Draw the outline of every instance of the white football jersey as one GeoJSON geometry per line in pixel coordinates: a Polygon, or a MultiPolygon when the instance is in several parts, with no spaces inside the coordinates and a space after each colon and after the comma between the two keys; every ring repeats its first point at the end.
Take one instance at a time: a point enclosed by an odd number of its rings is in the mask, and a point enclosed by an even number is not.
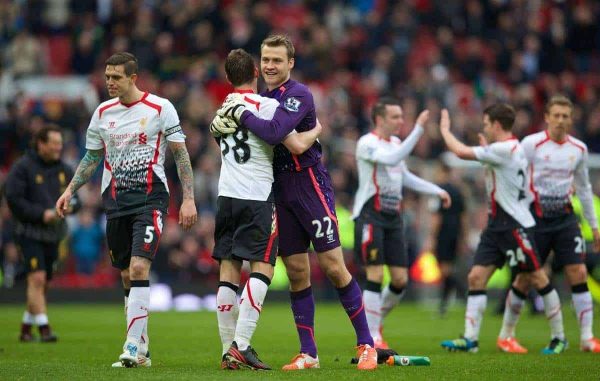
{"type": "Polygon", "coordinates": [[[415,130],[415,134],[411,133],[405,142],[394,136],[387,140],[381,138],[373,132],[366,134],[357,141],[356,154],[359,182],[359,187],[355,196],[353,211],[353,218],[358,217],[365,204],[373,197],[376,211],[396,212],[400,211],[402,196],[402,187],[405,186],[418,192],[434,195],[439,195],[443,190],[436,185],[422,179],[411,173],[402,159],[408,155],[422,134],[422,131],[415,130]]]}
{"type": "Polygon", "coordinates": [[[531,189],[534,195],[534,202],[536,214],[541,217],[552,217],[570,212],[570,196],[574,188],[582,203],[584,215],[592,227],[598,227],[597,219],[593,210],[592,192],[587,165],[588,150],[586,144],[568,134],[564,141],[559,143],[551,139],[546,130],[525,137],[521,143],[528,161],[531,189]]]}
{"type": "MultiPolygon", "coordinates": [[[[219,196],[223,196],[240,199],[266,201],[271,193],[273,181],[273,147],[262,140],[246,128],[239,128],[235,133],[226,135],[219,140],[222,154],[222,162],[219,181],[218,192],[219,196]]],[[[268,120],[272,119],[279,104],[277,100],[265,97],[252,93],[245,93],[244,99],[247,109],[259,118],[268,120]]]]}
{"type": "Polygon", "coordinates": [[[535,226],[535,221],[529,209],[532,199],[532,195],[529,188],[527,172],[527,162],[524,151],[516,137],[507,140],[493,143],[487,146],[479,146],[473,148],[476,157],[486,168],[486,187],[490,203],[491,218],[495,218],[498,206],[522,226],[526,228],[535,226]]]}
{"type": "Polygon", "coordinates": [[[182,131],[177,113],[173,105],[168,100],[146,92],[140,100],[131,104],[123,104],[116,98],[101,103],[93,114],[87,131],[86,142],[86,149],[91,150],[105,149],[104,169],[101,189],[107,215],[122,215],[142,209],[152,204],[164,210],[164,196],[168,191],[167,181],[163,167],[167,142],[185,142],[185,136],[182,131]]]}

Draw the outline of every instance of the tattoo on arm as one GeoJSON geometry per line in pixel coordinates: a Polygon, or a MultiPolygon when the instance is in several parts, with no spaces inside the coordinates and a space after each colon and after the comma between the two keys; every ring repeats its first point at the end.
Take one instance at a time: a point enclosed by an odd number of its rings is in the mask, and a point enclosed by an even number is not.
{"type": "Polygon", "coordinates": [[[193,172],[189,155],[185,143],[180,143],[170,142],[169,146],[173,154],[176,165],[179,178],[182,185],[183,195],[183,199],[189,199],[194,200],[193,183],[193,172]]]}
{"type": "Polygon", "coordinates": [[[99,150],[88,150],[85,155],[82,159],[69,185],[70,189],[73,194],[83,185],[88,182],[94,173],[98,165],[102,160],[104,156],[104,148],[99,150]]]}

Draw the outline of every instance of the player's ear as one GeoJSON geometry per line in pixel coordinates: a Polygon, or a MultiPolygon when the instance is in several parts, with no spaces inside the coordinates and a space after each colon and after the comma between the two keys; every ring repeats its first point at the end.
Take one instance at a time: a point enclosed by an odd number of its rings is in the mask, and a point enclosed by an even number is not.
{"type": "Polygon", "coordinates": [[[295,59],[294,58],[290,58],[289,61],[290,70],[291,69],[293,69],[295,63],[295,59]]]}
{"type": "Polygon", "coordinates": [[[254,74],[255,78],[258,78],[259,74],[259,71],[257,67],[255,66],[254,70],[254,74]]]}
{"type": "Polygon", "coordinates": [[[131,74],[130,78],[133,84],[135,84],[138,77],[139,76],[135,73],[131,74]]]}

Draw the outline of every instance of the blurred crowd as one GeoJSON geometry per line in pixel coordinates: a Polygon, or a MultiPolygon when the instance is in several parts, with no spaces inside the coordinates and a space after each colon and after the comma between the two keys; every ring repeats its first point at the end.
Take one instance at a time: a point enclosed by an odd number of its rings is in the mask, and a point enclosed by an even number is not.
{"type": "MultiPolygon", "coordinates": [[[[354,149],[356,140],[370,129],[369,108],[382,93],[401,98],[406,122],[399,136],[407,135],[417,114],[426,107],[432,113],[424,135],[416,149],[410,167],[424,177],[433,179],[432,163],[445,151],[437,126],[441,107],[450,108],[455,133],[469,143],[476,144],[483,107],[496,100],[510,101],[517,110],[515,132],[518,138],[543,128],[543,105],[550,96],[559,92],[570,97],[576,105],[572,134],[586,142],[591,152],[600,152],[600,3],[591,0],[553,1],[531,0],[409,0],[403,1],[369,0],[322,1],[308,0],[223,1],[207,0],[52,0],[0,0],[0,185],[14,160],[26,150],[31,133],[48,121],[61,125],[65,132],[64,159],[75,167],[84,152],[85,134],[91,113],[82,100],[32,96],[18,85],[37,76],[79,76],[93,85],[99,102],[108,98],[104,88],[104,60],[113,53],[127,50],[137,56],[141,70],[137,87],[170,99],[178,111],[195,172],[195,189],[200,221],[189,235],[180,231],[175,218],[181,193],[177,183],[171,183],[171,223],[167,223],[154,269],[164,280],[216,279],[217,264],[211,258],[220,150],[207,131],[214,112],[231,89],[224,76],[223,61],[230,49],[242,47],[258,57],[261,41],[272,32],[287,33],[297,46],[293,78],[308,84],[313,92],[320,122],[326,127],[320,139],[324,147],[326,164],[331,173],[340,210],[350,208],[357,183],[354,149]]],[[[82,212],[70,218],[71,233],[69,247],[73,273],[93,274],[106,267],[98,174],[92,183],[81,190],[82,212]]],[[[485,220],[481,175],[470,170],[459,181],[472,202],[473,228],[477,232],[485,220]]],[[[426,223],[426,203],[409,193],[406,202],[410,224],[419,232],[426,223]]],[[[10,237],[10,215],[4,202],[0,208],[4,263],[15,256],[10,237]]],[[[171,158],[165,163],[169,179],[178,178],[171,158]]]]}

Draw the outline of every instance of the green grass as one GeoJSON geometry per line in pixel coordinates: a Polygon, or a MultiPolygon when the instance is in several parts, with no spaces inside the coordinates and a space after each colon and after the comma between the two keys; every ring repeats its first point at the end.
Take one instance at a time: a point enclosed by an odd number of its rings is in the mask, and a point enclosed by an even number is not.
{"type": "MultiPolygon", "coordinates": [[[[325,379],[332,380],[383,380],[394,379],[415,380],[567,380],[600,379],[600,355],[579,352],[579,334],[573,310],[567,305],[563,309],[567,336],[572,345],[564,354],[557,356],[542,356],[538,351],[549,342],[549,329],[545,317],[524,314],[518,330],[521,341],[531,352],[527,355],[510,355],[499,353],[495,348],[495,340],[500,324],[500,317],[489,314],[485,316],[478,354],[446,353],[438,346],[441,340],[457,337],[463,327],[463,310],[460,306],[451,310],[446,319],[439,318],[432,310],[414,304],[401,304],[386,320],[386,339],[400,354],[429,355],[433,364],[429,367],[394,367],[382,366],[375,372],[359,372],[348,362],[354,353],[355,338],[349,320],[339,305],[318,303],[317,307],[316,334],[322,369],[295,373],[235,371],[219,370],[221,347],[214,313],[207,312],[187,313],[151,313],[150,323],[152,368],[113,369],[109,366],[120,355],[125,327],[122,305],[51,305],[50,320],[60,339],[58,344],[17,343],[18,328],[22,312],[22,306],[0,306],[0,380],[27,380],[40,379],[63,380],[85,379],[178,380],[182,379],[221,380],[261,379],[284,380],[325,379]]],[[[278,369],[295,354],[299,345],[288,304],[266,303],[253,344],[265,362],[278,369]]],[[[594,331],[600,335],[600,327],[596,322],[594,331]]],[[[596,305],[595,316],[600,316],[600,309],[596,305]]]]}

